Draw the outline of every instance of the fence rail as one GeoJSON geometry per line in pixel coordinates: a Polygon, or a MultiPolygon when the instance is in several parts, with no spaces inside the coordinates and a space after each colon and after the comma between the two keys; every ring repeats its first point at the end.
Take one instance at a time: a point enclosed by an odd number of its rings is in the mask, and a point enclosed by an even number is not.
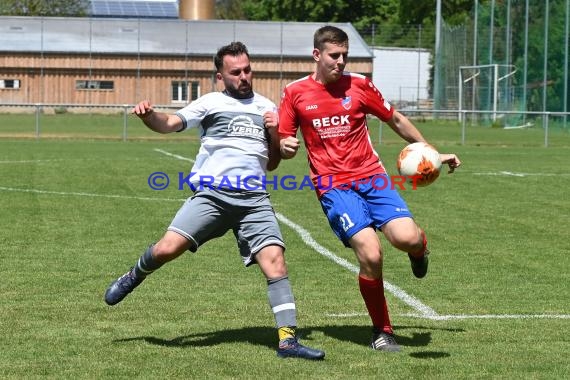
{"type": "MultiPolygon", "coordinates": [[[[0,137],[29,137],[39,139],[43,137],[90,137],[120,139],[124,141],[131,139],[157,137],[152,132],[140,127],[140,123],[132,114],[133,104],[96,105],[88,104],[18,104],[0,103],[0,137]]],[[[446,110],[403,108],[399,111],[406,115],[418,125],[429,124],[445,124],[454,135],[459,131],[456,142],[464,145],[470,142],[470,133],[476,130],[478,135],[486,127],[493,131],[526,130],[533,130],[534,144],[537,136],[541,137],[541,145],[548,147],[554,141],[562,141],[561,145],[570,146],[570,129],[567,123],[570,112],[483,111],[475,110],[446,110]]],[[[181,107],[166,105],[155,105],[155,109],[166,112],[173,112],[181,107]]],[[[383,133],[383,124],[379,122],[379,142],[382,142],[383,133]]]]}

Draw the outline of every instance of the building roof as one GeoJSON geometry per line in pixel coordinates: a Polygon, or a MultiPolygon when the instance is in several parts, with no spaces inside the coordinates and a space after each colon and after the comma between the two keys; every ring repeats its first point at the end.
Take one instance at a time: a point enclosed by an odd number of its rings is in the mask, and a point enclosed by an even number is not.
{"type": "Polygon", "coordinates": [[[89,9],[89,14],[93,17],[125,17],[172,18],[177,19],[179,15],[178,1],[172,0],[166,0],[156,1],[146,0],[90,0],[89,9]]]}
{"type": "Polygon", "coordinates": [[[89,53],[178,55],[214,55],[218,48],[232,41],[240,41],[246,44],[251,56],[269,56],[310,57],[313,49],[313,35],[316,29],[324,25],[334,25],[344,30],[350,38],[349,56],[355,58],[373,58],[373,52],[350,23],[263,22],[218,20],[197,20],[129,18],[20,17],[0,16],[0,52],[89,53]]]}

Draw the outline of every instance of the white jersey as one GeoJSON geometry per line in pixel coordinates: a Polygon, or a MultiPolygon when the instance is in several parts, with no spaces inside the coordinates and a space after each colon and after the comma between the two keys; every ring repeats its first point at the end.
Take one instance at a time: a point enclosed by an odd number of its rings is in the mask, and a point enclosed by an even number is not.
{"type": "Polygon", "coordinates": [[[268,111],[276,112],[276,105],[268,99],[256,93],[250,99],[236,99],[222,92],[212,92],[200,97],[176,113],[182,120],[184,125],[183,129],[198,127],[201,139],[201,145],[194,164],[189,182],[197,187],[205,184],[233,189],[248,190],[264,188],[266,171],[268,160],[268,136],[263,120],[263,114],[268,111]]]}

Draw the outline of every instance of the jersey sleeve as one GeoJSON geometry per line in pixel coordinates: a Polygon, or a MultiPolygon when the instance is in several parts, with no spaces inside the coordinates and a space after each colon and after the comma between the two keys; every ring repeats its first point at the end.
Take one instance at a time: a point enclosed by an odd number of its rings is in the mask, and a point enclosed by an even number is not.
{"type": "Polygon", "coordinates": [[[284,138],[292,136],[296,136],[298,127],[296,115],[294,107],[293,98],[290,89],[286,87],[283,93],[278,113],[279,117],[279,126],[278,130],[281,138],[284,138]]]}
{"type": "Polygon", "coordinates": [[[366,112],[373,115],[377,117],[381,120],[385,122],[391,119],[393,114],[394,110],[388,101],[384,99],[383,95],[369,78],[365,78],[363,85],[364,99],[364,105],[366,112]]]}
{"type": "Polygon", "coordinates": [[[206,105],[207,101],[207,96],[202,96],[175,113],[179,117],[180,117],[183,123],[183,128],[179,130],[179,132],[196,127],[199,125],[206,115],[208,109],[206,105]]]}

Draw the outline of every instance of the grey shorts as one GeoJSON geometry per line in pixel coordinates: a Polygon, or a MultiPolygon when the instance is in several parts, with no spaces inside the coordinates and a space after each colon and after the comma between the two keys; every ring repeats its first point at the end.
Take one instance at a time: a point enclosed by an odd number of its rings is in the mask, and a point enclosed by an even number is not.
{"type": "Polygon", "coordinates": [[[255,263],[255,254],[265,247],[271,245],[278,245],[285,248],[279,225],[269,198],[269,194],[243,191],[229,191],[217,189],[204,189],[186,200],[175,216],[168,229],[184,236],[192,243],[190,249],[193,253],[202,245],[210,240],[223,235],[231,229],[235,235],[240,254],[245,265],[248,266],[255,263]]]}

